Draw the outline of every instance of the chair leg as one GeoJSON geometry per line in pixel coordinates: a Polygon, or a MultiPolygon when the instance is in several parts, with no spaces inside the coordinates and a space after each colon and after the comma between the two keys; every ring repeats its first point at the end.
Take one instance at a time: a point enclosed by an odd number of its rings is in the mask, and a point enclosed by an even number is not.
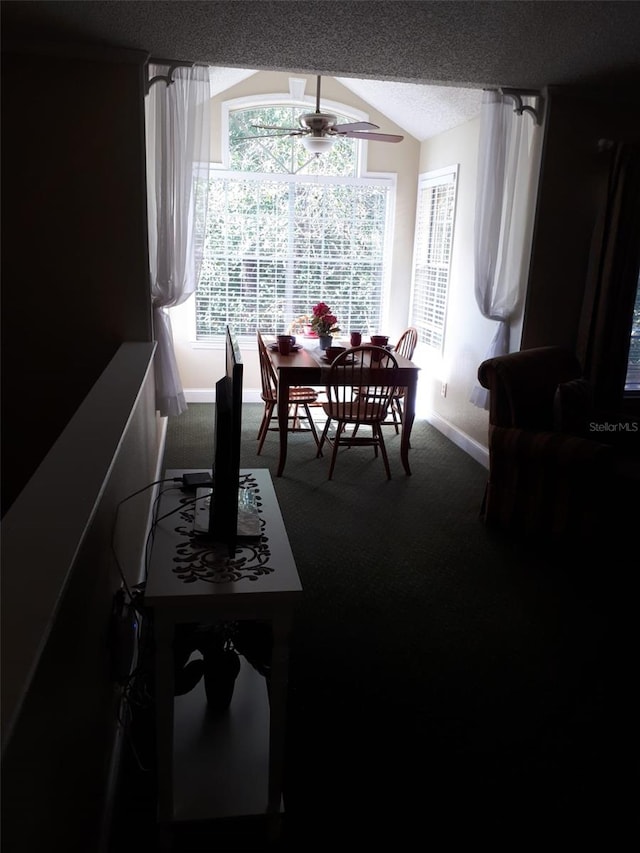
{"type": "Polygon", "coordinates": [[[384,464],[387,476],[387,479],[391,480],[391,475],[387,453],[383,435],[383,431],[380,424],[376,424],[374,427],[374,432],[377,436],[379,441],[380,449],[384,464]]]}
{"type": "Polygon", "coordinates": [[[337,456],[337,452],[339,447],[339,440],[340,436],[344,429],[344,424],[340,421],[338,421],[336,431],[336,435],[334,439],[333,449],[328,477],[329,480],[331,480],[337,456]]]}
{"type": "Polygon", "coordinates": [[[294,431],[301,429],[299,415],[299,403],[294,403],[293,406],[293,411],[291,429],[294,431]]]}
{"type": "MultiPolygon", "coordinates": [[[[259,442],[262,438],[269,421],[269,407],[266,403],[263,413],[262,418],[256,438],[259,442]]],[[[259,448],[258,451],[259,454],[259,448]]]]}
{"type": "Polygon", "coordinates": [[[320,440],[317,453],[316,458],[318,458],[323,455],[322,450],[326,437],[328,433],[331,421],[331,418],[327,417],[327,420],[324,427],[320,440]]]}
{"type": "MultiPolygon", "coordinates": [[[[319,439],[314,421],[312,417],[309,405],[305,403],[303,405],[309,425],[311,431],[315,442],[319,451],[319,439]]],[[[319,455],[322,455],[321,451],[319,455]]]]}
{"type": "Polygon", "coordinates": [[[268,404],[265,403],[262,417],[258,432],[256,438],[259,441],[262,435],[267,419],[268,404]]]}
{"type": "Polygon", "coordinates": [[[275,406],[275,402],[265,403],[265,409],[261,425],[258,434],[259,446],[258,444],[257,455],[260,455],[268,430],[269,425],[275,406]]]}
{"type": "Polygon", "coordinates": [[[391,403],[390,410],[395,430],[396,435],[400,434],[399,433],[399,423],[401,423],[401,413],[399,407],[399,403],[396,398],[393,398],[391,403]]]}

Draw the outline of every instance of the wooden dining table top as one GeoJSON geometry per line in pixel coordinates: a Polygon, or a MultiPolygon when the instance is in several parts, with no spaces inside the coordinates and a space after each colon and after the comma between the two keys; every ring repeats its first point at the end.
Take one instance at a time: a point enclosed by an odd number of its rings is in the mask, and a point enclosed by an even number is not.
{"type": "MultiPolygon", "coordinates": [[[[291,352],[287,355],[282,355],[275,347],[275,335],[273,336],[264,336],[272,364],[276,370],[285,369],[316,370],[327,371],[330,365],[315,339],[305,339],[303,344],[298,338],[295,343],[301,348],[291,352]]],[[[413,362],[395,351],[390,350],[397,362],[398,369],[412,372],[420,370],[418,366],[413,362]]],[[[350,349],[350,344],[336,343],[335,346],[345,346],[345,349],[350,349]]],[[[362,346],[366,346],[367,342],[363,342],[362,346]]]]}

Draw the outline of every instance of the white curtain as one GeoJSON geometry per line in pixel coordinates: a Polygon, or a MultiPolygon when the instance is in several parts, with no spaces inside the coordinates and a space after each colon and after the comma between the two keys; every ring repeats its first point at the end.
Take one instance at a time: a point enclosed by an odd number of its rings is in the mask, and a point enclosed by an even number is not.
{"type": "MultiPolygon", "coordinates": [[[[210,121],[210,85],[208,68],[200,66],[175,68],[170,86],[161,80],[151,86],[146,103],[147,175],[148,191],[149,247],[154,329],[157,345],[155,359],[156,383],[156,407],[162,416],[182,414],[187,407],[175,357],[169,309],[182,303],[194,293],[199,274],[206,221],[207,181],[194,181],[194,166],[209,159],[210,121]]],[[[149,78],[167,73],[165,67],[149,65],[149,78]]]]}
{"type": "MultiPolygon", "coordinates": [[[[475,218],[474,257],[475,297],[482,316],[499,322],[485,359],[507,353],[509,345],[509,321],[525,292],[533,208],[532,187],[536,154],[537,129],[529,113],[517,114],[514,109],[514,101],[496,91],[484,91],[481,109],[475,218]]],[[[476,384],[469,399],[476,406],[489,409],[489,391],[476,384]]]]}

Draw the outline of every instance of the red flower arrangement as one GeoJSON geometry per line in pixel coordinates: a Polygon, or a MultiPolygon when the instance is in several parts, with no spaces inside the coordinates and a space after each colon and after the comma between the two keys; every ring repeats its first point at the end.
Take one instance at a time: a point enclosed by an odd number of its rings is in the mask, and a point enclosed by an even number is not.
{"type": "Polygon", "coordinates": [[[312,307],[313,316],[311,320],[311,327],[316,334],[320,337],[331,335],[340,331],[337,325],[337,317],[331,313],[330,307],[325,302],[320,302],[312,307]]]}

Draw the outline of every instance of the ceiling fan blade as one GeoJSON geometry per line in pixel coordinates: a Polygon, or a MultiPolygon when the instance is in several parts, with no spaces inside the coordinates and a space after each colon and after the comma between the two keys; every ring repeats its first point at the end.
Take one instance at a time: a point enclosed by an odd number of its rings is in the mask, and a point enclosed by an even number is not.
{"type": "Polygon", "coordinates": [[[370,132],[353,131],[349,131],[338,135],[342,135],[348,138],[358,138],[373,141],[391,142],[396,143],[403,140],[405,136],[399,135],[370,132]]]}
{"type": "Polygon", "coordinates": [[[256,124],[252,124],[251,127],[258,129],[271,130],[286,131],[290,131],[299,130],[299,128],[293,128],[278,126],[266,125],[256,124]]]}
{"type": "Polygon", "coordinates": [[[364,131],[372,129],[379,129],[379,126],[365,121],[360,121],[358,122],[341,124],[333,126],[333,130],[340,132],[361,130],[364,131]]]}
{"type": "Polygon", "coordinates": [[[260,134],[246,136],[242,136],[236,137],[234,141],[242,141],[255,139],[270,138],[282,138],[300,135],[299,132],[286,132],[282,133],[260,134]]]}

